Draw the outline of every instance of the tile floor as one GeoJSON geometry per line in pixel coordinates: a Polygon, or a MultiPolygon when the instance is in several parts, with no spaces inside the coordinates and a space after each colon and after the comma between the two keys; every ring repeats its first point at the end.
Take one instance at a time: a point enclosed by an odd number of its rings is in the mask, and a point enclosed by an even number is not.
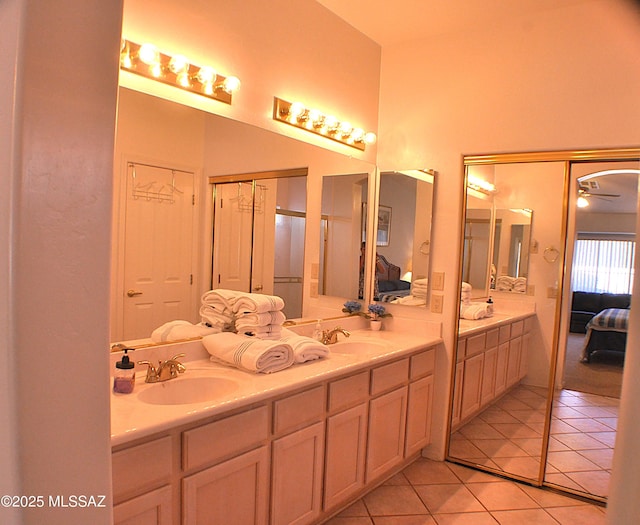
{"type": "MultiPolygon", "coordinates": [[[[603,497],[607,497],[616,431],[619,400],[612,398],[561,389],[555,394],[550,433],[549,450],[545,479],[549,483],[603,497]]],[[[511,391],[457,430],[452,436],[450,455],[489,467],[529,478],[538,478],[545,417],[546,395],[545,389],[520,385],[511,391]]]]}
{"type": "Polygon", "coordinates": [[[447,462],[438,462],[421,458],[385,483],[327,522],[326,525],[510,525],[576,525],[596,525],[605,523],[605,508],[550,491],[507,480],[459,465],[447,462]]]}

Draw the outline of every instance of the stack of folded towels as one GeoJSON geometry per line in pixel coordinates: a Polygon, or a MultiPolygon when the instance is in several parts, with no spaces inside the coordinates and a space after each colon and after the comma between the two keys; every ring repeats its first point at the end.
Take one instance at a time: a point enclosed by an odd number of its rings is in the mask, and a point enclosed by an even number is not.
{"type": "Polygon", "coordinates": [[[219,330],[206,325],[205,323],[193,324],[185,320],[173,320],[162,325],[153,331],[151,335],[151,340],[157,343],[164,342],[174,342],[203,337],[210,334],[218,332],[219,330]]]}
{"type": "Polygon", "coordinates": [[[235,316],[235,327],[237,332],[247,335],[259,337],[263,339],[280,339],[283,324],[286,319],[285,315],[281,311],[284,307],[284,303],[283,299],[277,296],[247,293],[238,295],[232,306],[232,310],[235,316]]]}
{"type": "Polygon", "coordinates": [[[427,278],[420,278],[414,280],[411,285],[411,295],[416,298],[421,299],[426,299],[427,295],[428,282],[427,278]]]}
{"type": "Polygon", "coordinates": [[[518,277],[514,279],[513,291],[522,293],[526,293],[527,289],[527,281],[526,277],[518,277]]]}
{"type": "Polygon", "coordinates": [[[463,319],[475,320],[484,318],[490,315],[490,306],[486,303],[472,303],[471,298],[472,292],[472,288],[469,283],[463,282],[461,288],[460,317],[463,319]]]}
{"type": "Polygon", "coordinates": [[[515,278],[507,275],[503,275],[496,278],[496,291],[510,291],[514,288],[515,278]]]}

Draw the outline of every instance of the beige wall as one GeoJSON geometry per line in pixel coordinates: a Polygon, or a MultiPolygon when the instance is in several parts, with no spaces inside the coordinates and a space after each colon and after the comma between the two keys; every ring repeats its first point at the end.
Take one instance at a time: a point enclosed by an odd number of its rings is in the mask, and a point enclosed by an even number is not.
{"type": "MultiPolygon", "coordinates": [[[[638,146],[640,114],[637,96],[640,89],[640,17],[633,2],[595,0],[572,4],[559,3],[559,7],[524,19],[514,19],[509,26],[475,27],[464,32],[383,48],[380,114],[379,163],[386,167],[403,168],[428,165],[439,171],[433,238],[433,271],[446,271],[444,312],[442,316],[445,344],[449,352],[454,346],[457,273],[450,263],[459,251],[460,232],[461,193],[463,182],[461,155],[469,154],[608,147],[638,146]]],[[[436,409],[435,419],[436,447],[443,445],[444,429],[437,424],[443,422],[446,406],[436,409]]],[[[448,362],[438,362],[438,377],[444,377],[450,370],[450,354],[448,362]]],[[[444,399],[449,384],[439,383],[436,387],[436,399],[444,399]]]]}

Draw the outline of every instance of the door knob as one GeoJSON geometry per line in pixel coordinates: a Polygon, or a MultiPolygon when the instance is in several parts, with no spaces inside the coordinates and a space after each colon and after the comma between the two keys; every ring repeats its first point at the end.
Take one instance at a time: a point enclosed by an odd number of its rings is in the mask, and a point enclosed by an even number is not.
{"type": "Polygon", "coordinates": [[[129,297],[133,297],[139,295],[140,295],[144,292],[131,289],[130,288],[127,292],[127,296],[129,297]]]}
{"type": "Polygon", "coordinates": [[[263,287],[262,285],[258,285],[253,288],[255,292],[256,291],[260,291],[264,288],[263,287]]]}

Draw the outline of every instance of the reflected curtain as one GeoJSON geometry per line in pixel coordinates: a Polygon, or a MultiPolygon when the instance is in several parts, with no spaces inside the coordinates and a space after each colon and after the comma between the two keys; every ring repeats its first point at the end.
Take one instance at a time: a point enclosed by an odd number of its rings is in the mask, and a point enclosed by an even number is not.
{"type": "Polygon", "coordinates": [[[627,240],[577,239],[575,247],[572,275],[572,290],[577,291],[604,293],[630,294],[632,290],[634,274],[633,268],[635,253],[635,241],[627,240]]]}

